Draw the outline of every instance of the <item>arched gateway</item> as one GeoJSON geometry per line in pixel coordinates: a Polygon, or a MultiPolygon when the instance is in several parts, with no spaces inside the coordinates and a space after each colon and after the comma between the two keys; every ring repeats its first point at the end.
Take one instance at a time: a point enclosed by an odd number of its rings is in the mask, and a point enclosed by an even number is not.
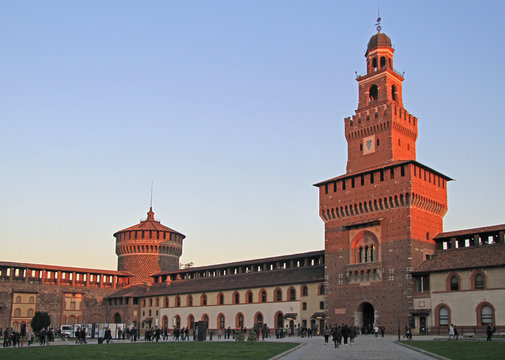
{"type": "Polygon", "coordinates": [[[371,303],[366,302],[362,302],[359,306],[357,310],[356,317],[356,324],[362,328],[362,333],[366,334],[367,333],[371,332],[374,327],[375,321],[375,313],[374,308],[371,303]]]}

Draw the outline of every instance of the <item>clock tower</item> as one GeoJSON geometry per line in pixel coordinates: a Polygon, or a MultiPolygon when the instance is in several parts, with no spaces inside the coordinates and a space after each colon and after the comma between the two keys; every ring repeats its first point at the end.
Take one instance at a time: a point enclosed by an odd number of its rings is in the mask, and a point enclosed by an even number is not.
{"type": "Polygon", "coordinates": [[[433,237],[443,230],[442,220],[447,210],[447,182],[450,178],[416,161],[417,118],[407,112],[403,106],[402,91],[403,75],[393,68],[394,50],[389,37],[379,31],[370,38],[365,54],[366,62],[366,74],[357,77],[359,97],[357,109],[352,117],[345,118],[345,135],[348,146],[348,160],[345,174],[316,184],[319,189],[320,205],[320,215],[325,225],[325,255],[327,287],[326,309],[329,323],[355,325],[366,328],[385,326],[388,331],[396,330],[398,324],[403,327],[412,319],[412,269],[432,254],[434,249],[433,237]]]}

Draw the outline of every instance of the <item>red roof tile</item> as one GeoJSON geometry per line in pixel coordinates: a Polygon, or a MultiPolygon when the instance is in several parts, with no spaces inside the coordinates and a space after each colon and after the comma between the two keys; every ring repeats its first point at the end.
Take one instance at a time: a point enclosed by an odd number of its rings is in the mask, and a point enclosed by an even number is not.
{"type": "Polygon", "coordinates": [[[489,244],[485,245],[461,248],[442,250],[436,251],[434,255],[430,260],[426,260],[414,269],[413,273],[422,273],[448,271],[465,269],[482,268],[505,266],[505,244],[489,244]]]}
{"type": "Polygon", "coordinates": [[[121,232],[139,230],[150,231],[148,230],[157,231],[162,231],[180,234],[185,238],[185,235],[174,230],[168,227],[163,225],[158,221],[154,219],[154,213],[150,207],[150,211],[147,214],[147,219],[142,221],[138,224],[116,232],[114,236],[121,232]]]}

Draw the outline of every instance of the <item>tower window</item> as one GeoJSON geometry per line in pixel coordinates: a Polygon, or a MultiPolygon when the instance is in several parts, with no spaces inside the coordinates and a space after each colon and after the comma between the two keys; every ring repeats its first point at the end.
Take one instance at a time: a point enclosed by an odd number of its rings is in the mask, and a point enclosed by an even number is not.
{"type": "Polygon", "coordinates": [[[378,99],[378,89],[377,85],[374,84],[370,87],[369,92],[369,102],[370,102],[374,101],[378,99]]]}
{"type": "Polygon", "coordinates": [[[386,59],[385,57],[381,57],[380,60],[380,67],[383,68],[386,66],[386,59]]]}
{"type": "Polygon", "coordinates": [[[374,182],[374,174],[372,173],[370,173],[370,183],[373,184],[374,182]]]}
{"type": "Polygon", "coordinates": [[[405,167],[403,164],[401,167],[401,175],[402,177],[405,176],[405,167]]]}
{"type": "Polygon", "coordinates": [[[361,117],[358,117],[358,123],[361,123],[361,117]]]}
{"type": "Polygon", "coordinates": [[[393,179],[394,179],[394,168],[391,168],[390,171],[390,178],[393,179]]]}
{"type": "Polygon", "coordinates": [[[345,190],[346,190],[346,183],[345,179],[343,180],[342,181],[342,189],[345,190]]]}
{"type": "Polygon", "coordinates": [[[355,186],[355,181],[354,176],[351,180],[351,185],[353,189],[355,186]]]}
{"type": "Polygon", "coordinates": [[[379,139],[377,139],[376,144],[378,147],[379,145],[379,139]]]}
{"type": "Polygon", "coordinates": [[[360,144],[360,151],[363,151],[363,144],[360,144]]]}
{"type": "Polygon", "coordinates": [[[361,175],[361,186],[364,186],[365,182],[364,179],[364,175],[361,175]]]}
{"type": "MultiPolygon", "coordinates": [[[[391,91],[392,100],[394,101],[398,100],[396,98],[396,87],[397,86],[393,85],[392,84],[391,91]]],[[[395,115],[396,113],[396,107],[395,109],[395,115]]]]}
{"type": "Polygon", "coordinates": [[[375,112],[375,118],[378,118],[378,112],[375,112]]]}
{"type": "Polygon", "coordinates": [[[373,58],[372,61],[372,66],[376,71],[377,69],[377,58],[373,58]]]}
{"type": "Polygon", "coordinates": [[[380,181],[384,181],[384,172],[382,169],[380,172],[380,181]]]}

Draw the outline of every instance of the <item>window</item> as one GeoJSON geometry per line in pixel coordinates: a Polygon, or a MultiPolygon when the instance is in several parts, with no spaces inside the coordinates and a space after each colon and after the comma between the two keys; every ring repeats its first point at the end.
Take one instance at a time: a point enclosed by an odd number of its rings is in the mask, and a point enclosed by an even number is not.
{"type": "Polygon", "coordinates": [[[276,301],[280,302],[281,300],[282,302],[282,291],[279,289],[277,289],[276,292],[276,301]]]}
{"type": "Polygon", "coordinates": [[[308,290],[307,286],[303,286],[302,289],[302,296],[308,296],[308,290]]]}
{"type": "Polygon", "coordinates": [[[20,317],[21,315],[21,309],[17,308],[16,308],[14,312],[14,317],[20,317]]]}
{"type": "Polygon", "coordinates": [[[29,301],[30,304],[32,304],[36,301],[35,300],[34,296],[30,296],[29,301]]]}
{"type": "Polygon", "coordinates": [[[264,289],[261,293],[261,302],[265,303],[267,300],[267,295],[265,290],[264,289]]]}
{"type": "Polygon", "coordinates": [[[320,310],[324,310],[324,301],[321,301],[319,305],[320,310]]]}
{"type": "Polygon", "coordinates": [[[294,288],[291,288],[289,291],[289,297],[290,301],[295,301],[296,299],[296,292],[294,288]]]}
{"type": "Polygon", "coordinates": [[[373,102],[373,101],[377,100],[378,96],[378,88],[375,84],[371,86],[369,90],[369,102],[373,102]]]}
{"type": "Polygon", "coordinates": [[[454,275],[450,279],[450,289],[451,291],[455,291],[459,290],[459,281],[458,277],[454,275]]]}
{"type": "Polygon", "coordinates": [[[219,305],[223,305],[224,303],[224,296],[223,294],[219,294],[219,300],[218,298],[219,305]]]}
{"type": "Polygon", "coordinates": [[[28,313],[28,317],[33,317],[33,309],[29,309],[27,315],[28,313]]]}
{"type": "Polygon", "coordinates": [[[494,323],[493,322],[493,311],[491,307],[487,305],[483,305],[481,309],[481,321],[482,325],[486,325],[494,323]]]}
{"type": "Polygon", "coordinates": [[[302,310],[307,310],[307,304],[308,303],[304,302],[302,304],[302,310]]]}
{"type": "Polygon", "coordinates": [[[325,287],[324,285],[320,285],[319,288],[319,295],[325,295],[325,287]]]}
{"type": "Polygon", "coordinates": [[[191,295],[188,295],[187,300],[187,306],[192,307],[193,305],[193,300],[191,295]]]}
{"type": "Polygon", "coordinates": [[[439,325],[442,326],[447,326],[449,323],[449,312],[447,308],[445,307],[441,307],[439,310],[439,325]]]}
{"type": "Polygon", "coordinates": [[[237,327],[239,328],[243,328],[244,324],[244,318],[242,314],[240,312],[237,316],[237,327]]]}
{"type": "Polygon", "coordinates": [[[202,306],[206,306],[207,304],[207,297],[204,293],[201,297],[201,304],[202,306]]]}
{"type": "Polygon", "coordinates": [[[239,304],[240,302],[240,296],[238,292],[236,292],[234,296],[234,300],[235,304],[239,304]]]}
{"type": "Polygon", "coordinates": [[[181,303],[180,298],[181,297],[177,296],[176,299],[175,303],[176,301],[176,307],[180,307],[181,303]]]}
{"type": "Polygon", "coordinates": [[[475,282],[475,289],[484,289],[484,276],[481,274],[477,274],[475,277],[474,284],[475,282]]]}
{"type": "Polygon", "coordinates": [[[249,303],[253,303],[253,295],[251,291],[249,291],[247,295],[247,302],[249,303]]]}
{"type": "Polygon", "coordinates": [[[220,329],[224,329],[225,327],[225,318],[223,314],[220,314],[219,317],[218,321],[219,323],[219,327],[220,329]]]}
{"type": "Polygon", "coordinates": [[[164,299],[164,307],[167,308],[169,307],[169,299],[170,298],[166,297],[164,299]]]}

